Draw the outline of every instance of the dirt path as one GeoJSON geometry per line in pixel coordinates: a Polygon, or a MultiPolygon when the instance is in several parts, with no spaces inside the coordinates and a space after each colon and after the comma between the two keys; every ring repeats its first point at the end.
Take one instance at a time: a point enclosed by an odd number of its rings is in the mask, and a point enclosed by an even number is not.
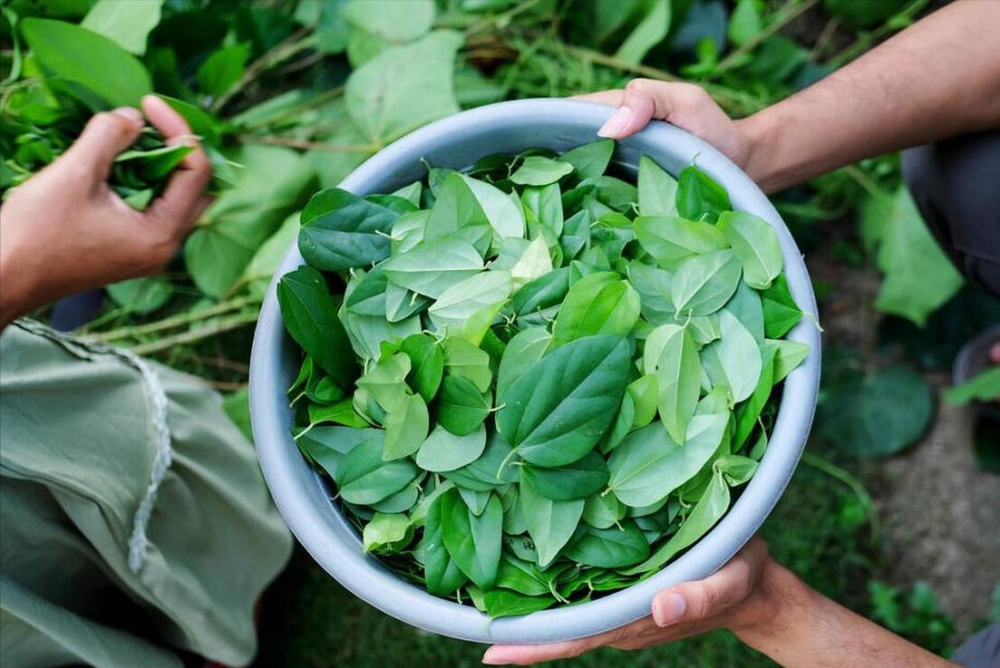
{"type": "MultiPolygon", "coordinates": [[[[902,454],[882,462],[869,484],[883,524],[883,545],[887,558],[889,581],[905,588],[919,580],[928,581],[946,611],[952,615],[961,630],[968,631],[976,621],[986,618],[992,591],[1000,580],[1000,476],[982,471],[977,465],[972,447],[972,410],[941,405],[933,429],[922,443],[902,454]]],[[[940,388],[947,380],[937,376],[934,380],[940,388]]]]}

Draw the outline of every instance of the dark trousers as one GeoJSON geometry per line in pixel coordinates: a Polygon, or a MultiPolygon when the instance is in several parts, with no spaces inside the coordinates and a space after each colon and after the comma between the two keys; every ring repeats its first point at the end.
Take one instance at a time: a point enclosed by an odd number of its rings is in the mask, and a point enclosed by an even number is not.
{"type": "Polygon", "coordinates": [[[905,180],[930,230],[957,268],[972,283],[1000,298],[1000,129],[985,132],[959,136],[933,144],[908,150],[903,153],[903,172],[905,180]]]}

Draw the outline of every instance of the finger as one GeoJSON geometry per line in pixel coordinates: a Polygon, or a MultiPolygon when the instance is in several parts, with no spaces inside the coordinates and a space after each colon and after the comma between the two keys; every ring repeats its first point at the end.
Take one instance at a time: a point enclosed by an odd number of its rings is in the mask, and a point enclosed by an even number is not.
{"type": "Polygon", "coordinates": [[[143,115],[136,109],[129,107],[122,107],[109,112],[102,112],[95,115],[90,119],[77,141],[66,151],[64,159],[68,163],[77,165],[83,170],[94,175],[96,183],[106,181],[115,158],[137,139],[143,126],[143,115]]]}
{"type": "Polygon", "coordinates": [[[658,626],[665,627],[683,622],[688,623],[710,619],[745,599],[754,586],[761,559],[767,555],[766,548],[760,538],[755,538],[715,574],[703,580],[680,584],[656,595],[652,605],[652,616],[658,626]]]}
{"type": "Polygon", "coordinates": [[[181,142],[198,147],[186,156],[174,172],[163,193],[151,206],[147,213],[150,218],[161,220],[174,227],[178,234],[183,233],[189,221],[193,222],[203,209],[203,192],[211,177],[211,166],[208,158],[192,136],[186,121],[161,99],[154,96],[145,96],[143,100],[143,107],[151,123],[162,133],[169,144],[181,142]]]}
{"type": "Polygon", "coordinates": [[[574,657],[603,646],[623,642],[631,637],[643,634],[652,624],[648,617],[620,628],[583,639],[538,645],[493,645],[484,654],[483,663],[490,665],[532,665],[536,663],[558,659],[574,657]]]}
{"type": "Polygon", "coordinates": [[[620,105],[624,91],[622,90],[608,90],[593,93],[573,96],[570,99],[589,101],[616,107],[620,105]]]}
{"type": "Polygon", "coordinates": [[[697,117],[701,113],[714,109],[714,104],[704,90],[695,84],[665,82],[646,79],[634,79],[627,84],[618,110],[597,134],[614,138],[624,138],[642,129],[653,118],[672,122],[678,116],[685,118],[697,117]]]}

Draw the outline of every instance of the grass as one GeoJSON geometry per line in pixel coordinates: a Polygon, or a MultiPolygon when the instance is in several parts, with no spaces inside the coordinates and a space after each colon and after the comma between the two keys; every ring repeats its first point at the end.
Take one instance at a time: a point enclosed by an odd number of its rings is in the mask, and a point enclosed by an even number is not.
{"type": "MultiPolygon", "coordinates": [[[[347,666],[354,668],[460,668],[480,665],[483,646],[432,635],[407,626],[383,614],[346,592],[299,548],[290,565],[265,598],[258,665],[263,667],[304,668],[347,666]]],[[[761,530],[774,555],[821,592],[861,612],[866,612],[867,596],[865,585],[872,574],[867,531],[863,521],[858,521],[856,498],[847,485],[809,466],[802,465],[775,511],[761,530]]],[[[718,631],[703,636],[638,652],[602,650],[568,661],[555,662],[548,665],[578,668],[671,668],[680,666],[762,668],[776,665],[762,655],[740,644],[731,633],[718,631]]]]}

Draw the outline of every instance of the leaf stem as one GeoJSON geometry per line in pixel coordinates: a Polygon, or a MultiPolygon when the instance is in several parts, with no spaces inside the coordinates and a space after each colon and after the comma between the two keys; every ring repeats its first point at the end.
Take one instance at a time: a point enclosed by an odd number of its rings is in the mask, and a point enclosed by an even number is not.
{"type": "Polygon", "coordinates": [[[238,315],[226,320],[222,320],[211,325],[195,329],[145,344],[135,346],[130,349],[138,355],[147,355],[163,351],[178,345],[193,343],[256,322],[259,315],[255,312],[238,315]]]}
{"type": "Polygon", "coordinates": [[[372,153],[376,151],[377,146],[360,144],[352,145],[330,144],[274,135],[260,135],[242,134],[237,138],[245,143],[283,146],[307,150],[316,150],[343,153],[372,153]]]}
{"type": "Polygon", "coordinates": [[[866,518],[870,521],[872,540],[875,540],[879,532],[878,515],[874,512],[874,504],[863,484],[857,477],[845,469],[836,465],[824,458],[808,451],[804,451],[802,457],[802,462],[840,481],[850,488],[861,503],[865,511],[866,518]]]}
{"type": "Polygon", "coordinates": [[[120,328],[103,333],[90,335],[85,337],[93,341],[106,342],[119,339],[136,337],[159,332],[188,324],[214,316],[234,311],[243,307],[259,303],[255,297],[241,297],[228,302],[224,302],[208,308],[190,312],[183,313],[148,324],[120,328]]]}

